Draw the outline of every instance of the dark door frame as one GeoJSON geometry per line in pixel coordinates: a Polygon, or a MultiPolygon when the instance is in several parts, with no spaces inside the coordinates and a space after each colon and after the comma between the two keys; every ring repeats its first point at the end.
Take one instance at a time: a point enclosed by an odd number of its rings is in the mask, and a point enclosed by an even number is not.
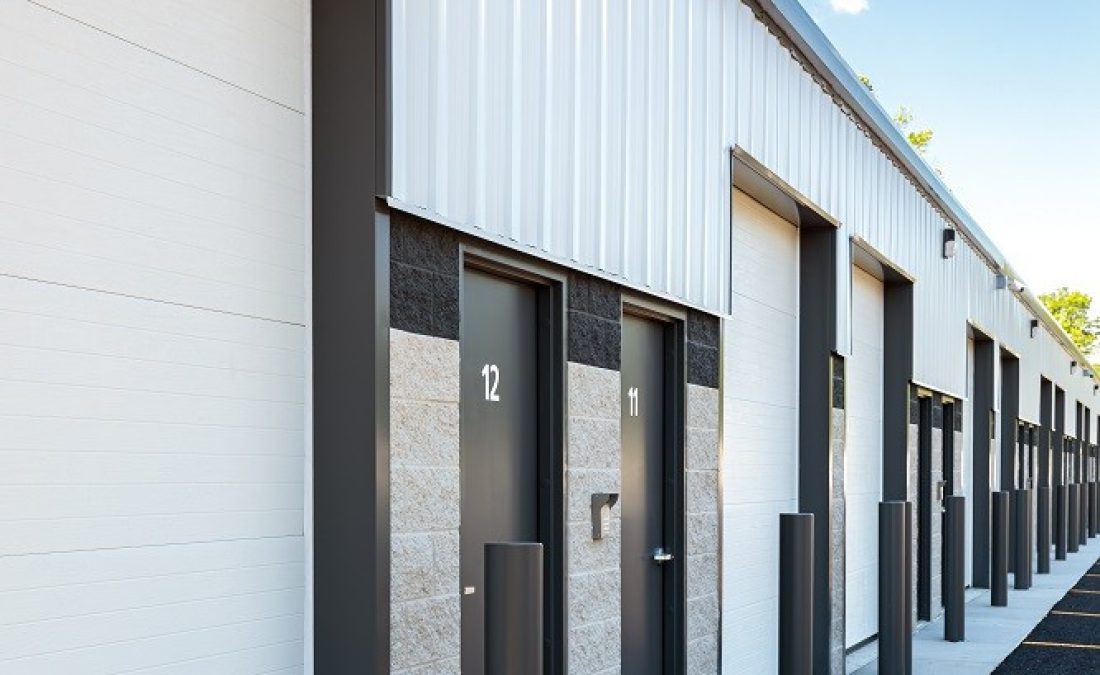
{"type": "Polygon", "coordinates": [[[946,497],[955,494],[958,487],[955,481],[956,458],[955,453],[955,421],[960,403],[953,398],[945,396],[941,399],[942,421],[942,455],[941,462],[943,470],[943,498],[940,503],[941,521],[941,606],[945,605],[945,600],[947,596],[947,579],[946,568],[948,557],[948,553],[946,497]]]}
{"type": "MultiPolygon", "coordinates": [[[[469,268],[533,285],[537,292],[539,398],[538,499],[538,537],[544,548],[544,671],[556,675],[564,672],[568,652],[564,610],[567,605],[564,494],[565,457],[564,452],[566,397],[565,383],[566,305],[567,277],[543,265],[463,243],[460,247],[460,268],[463,273],[469,268]]],[[[460,303],[464,279],[463,275],[460,279],[460,303]]]]}
{"type": "Polygon", "coordinates": [[[686,674],[686,531],[685,477],[686,473],[685,448],[686,424],[686,312],[674,306],[637,295],[623,293],[622,314],[657,321],[665,325],[665,389],[663,395],[667,412],[664,427],[665,438],[664,531],[667,550],[673,554],[671,564],[663,565],[664,597],[663,672],[672,675],[686,674]]]}
{"type": "Polygon", "coordinates": [[[931,555],[932,551],[931,534],[934,506],[934,487],[932,483],[932,439],[934,423],[933,416],[933,393],[919,388],[917,392],[918,410],[918,452],[917,531],[917,615],[919,620],[931,620],[931,555]]]}
{"type": "Polygon", "coordinates": [[[990,541],[991,459],[995,450],[992,442],[997,422],[994,406],[995,388],[994,370],[997,356],[992,339],[970,324],[967,329],[974,342],[974,357],[972,379],[972,454],[971,497],[973,501],[972,516],[973,537],[972,574],[972,585],[976,588],[988,588],[990,581],[990,541]]]}

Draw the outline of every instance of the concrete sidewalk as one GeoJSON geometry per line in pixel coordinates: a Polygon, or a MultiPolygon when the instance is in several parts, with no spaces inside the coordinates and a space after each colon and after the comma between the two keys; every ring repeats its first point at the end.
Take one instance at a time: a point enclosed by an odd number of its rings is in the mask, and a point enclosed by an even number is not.
{"type": "MultiPolygon", "coordinates": [[[[944,640],[944,617],[924,625],[915,633],[913,649],[914,658],[913,671],[916,675],[927,674],[974,675],[990,673],[1010,654],[1079,579],[1100,558],[1100,540],[1092,539],[1076,553],[1070,553],[1066,561],[1051,560],[1051,574],[1033,574],[1033,588],[1025,591],[1014,591],[1010,574],[1008,607],[990,607],[988,590],[968,591],[966,613],[966,641],[952,644],[944,640]]],[[[850,655],[849,659],[858,675],[872,675],[877,673],[876,644],[871,644],[850,655]]]]}

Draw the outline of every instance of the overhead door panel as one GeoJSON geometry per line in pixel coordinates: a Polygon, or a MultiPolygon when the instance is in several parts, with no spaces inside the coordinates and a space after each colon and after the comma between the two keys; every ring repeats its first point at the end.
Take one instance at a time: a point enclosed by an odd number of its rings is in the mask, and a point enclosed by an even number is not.
{"type": "Polygon", "coordinates": [[[852,299],[852,354],[848,362],[847,415],[848,424],[845,463],[845,497],[846,519],[845,545],[846,561],[846,648],[859,643],[877,633],[877,550],[878,544],[877,511],[882,492],[882,414],[884,346],[883,331],[883,283],[858,268],[853,268],[852,299]]]}
{"type": "Polygon", "coordinates": [[[747,196],[734,190],[733,314],[724,329],[724,433],[726,448],[724,472],[726,508],[725,541],[737,542],[737,554],[726,556],[725,593],[723,597],[727,626],[724,651],[739,655],[732,665],[737,672],[772,672],[776,671],[777,637],[778,552],[774,529],[778,513],[797,509],[797,423],[798,229],[747,196]]]}

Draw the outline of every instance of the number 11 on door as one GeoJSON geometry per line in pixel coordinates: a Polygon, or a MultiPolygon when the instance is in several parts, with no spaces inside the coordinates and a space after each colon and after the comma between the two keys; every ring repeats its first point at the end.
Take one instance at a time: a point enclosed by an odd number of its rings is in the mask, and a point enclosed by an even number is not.
{"type": "Polygon", "coordinates": [[[629,409],[629,415],[636,418],[639,414],[639,391],[637,387],[632,387],[628,389],[629,409]]]}

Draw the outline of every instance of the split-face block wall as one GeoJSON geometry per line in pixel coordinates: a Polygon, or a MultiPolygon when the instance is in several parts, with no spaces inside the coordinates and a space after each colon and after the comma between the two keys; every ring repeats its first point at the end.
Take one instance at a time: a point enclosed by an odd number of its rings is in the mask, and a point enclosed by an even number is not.
{"type": "Polygon", "coordinates": [[[536,509],[558,511],[553,518],[542,512],[530,538],[544,542],[548,638],[562,650],[548,657],[549,672],[612,673],[630,667],[622,660],[638,649],[659,660],[647,665],[658,673],[670,663],[692,673],[717,672],[719,611],[719,322],[714,316],[657,304],[595,277],[563,270],[480,243],[445,227],[396,213],[391,224],[390,345],[391,670],[396,673],[474,670],[471,646],[479,644],[474,601],[485,591],[470,582],[472,521],[472,489],[497,490],[494,480],[480,482],[495,456],[474,445],[485,438],[473,425],[475,402],[505,403],[518,387],[503,363],[483,381],[474,364],[462,362],[477,350],[468,343],[483,332],[464,323],[477,314],[470,294],[492,292],[474,283],[509,283],[540,275],[549,292],[536,322],[542,351],[550,354],[539,396],[561,402],[540,420],[538,481],[555,486],[536,509]],[[658,405],[670,407],[659,421],[668,440],[660,451],[672,490],[662,495],[665,544],[674,558],[666,564],[634,555],[640,545],[630,532],[632,514],[646,508],[637,491],[638,442],[626,431],[651,399],[634,380],[640,364],[624,362],[624,311],[666,335],[671,359],[659,365],[670,384],[658,405]],[[634,626],[637,586],[655,574],[676,610],[647,624],[634,626]],[[592,496],[621,493],[602,539],[593,535],[592,496]],[[561,334],[563,347],[556,352],[546,334],[561,334]]]}

